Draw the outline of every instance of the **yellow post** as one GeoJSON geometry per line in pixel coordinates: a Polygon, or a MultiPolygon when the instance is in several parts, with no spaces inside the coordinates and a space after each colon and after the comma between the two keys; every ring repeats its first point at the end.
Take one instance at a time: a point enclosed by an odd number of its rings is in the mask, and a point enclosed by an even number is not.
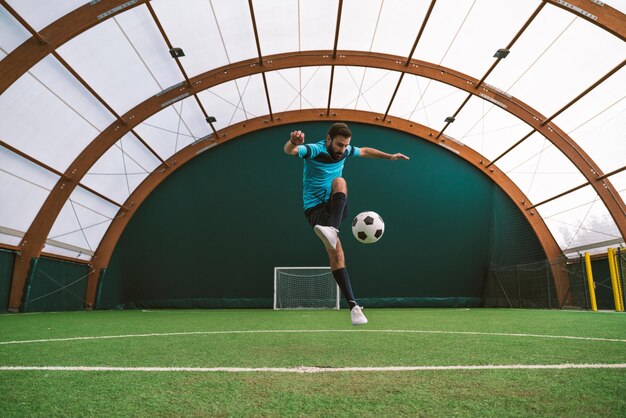
{"type": "Polygon", "coordinates": [[[588,252],[584,253],[586,269],[588,286],[589,290],[589,295],[591,306],[592,311],[597,311],[597,307],[595,291],[595,283],[594,285],[592,270],[590,256],[588,252]]]}
{"type": "Polygon", "coordinates": [[[617,281],[618,288],[620,296],[621,310],[623,313],[625,309],[625,303],[626,301],[624,296],[623,281],[622,272],[620,269],[620,265],[619,261],[620,255],[619,251],[615,251],[614,261],[617,281]]]}
{"type": "Polygon", "coordinates": [[[615,250],[612,248],[608,248],[607,253],[611,280],[613,292],[615,307],[616,312],[623,312],[624,308],[622,302],[621,287],[619,282],[616,263],[615,250]]]}

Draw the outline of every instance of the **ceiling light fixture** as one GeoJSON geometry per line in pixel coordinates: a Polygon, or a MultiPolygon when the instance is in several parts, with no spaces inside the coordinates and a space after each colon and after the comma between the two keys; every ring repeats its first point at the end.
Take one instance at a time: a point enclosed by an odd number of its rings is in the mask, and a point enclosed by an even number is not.
{"type": "Polygon", "coordinates": [[[502,59],[506,58],[510,52],[510,50],[502,48],[497,50],[493,57],[497,58],[502,59]]]}
{"type": "Polygon", "coordinates": [[[183,51],[182,48],[171,48],[169,51],[172,57],[173,58],[182,57],[186,56],[185,55],[183,51]]]}

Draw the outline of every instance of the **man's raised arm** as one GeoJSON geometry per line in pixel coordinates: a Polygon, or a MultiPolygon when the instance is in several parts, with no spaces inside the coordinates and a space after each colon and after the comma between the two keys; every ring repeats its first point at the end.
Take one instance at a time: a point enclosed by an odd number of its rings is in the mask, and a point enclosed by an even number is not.
{"type": "Polygon", "coordinates": [[[300,131],[295,131],[290,133],[290,139],[285,143],[284,148],[284,152],[289,155],[298,155],[298,145],[302,145],[304,142],[305,134],[300,131]]]}
{"type": "Polygon", "coordinates": [[[399,153],[389,154],[373,148],[365,147],[360,147],[360,156],[366,158],[375,158],[393,160],[409,160],[409,158],[403,154],[399,153]]]}

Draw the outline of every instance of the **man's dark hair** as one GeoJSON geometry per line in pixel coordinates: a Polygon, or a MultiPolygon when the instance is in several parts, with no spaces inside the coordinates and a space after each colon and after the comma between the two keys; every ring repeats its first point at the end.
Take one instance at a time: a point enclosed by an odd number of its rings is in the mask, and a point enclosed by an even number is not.
{"type": "Polygon", "coordinates": [[[330,140],[334,139],[337,135],[340,135],[346,138],[351,138],[352,134],[350,130],[346,124],[344,123],[335,123],[329,128],[328,132],[328,136],[332,139],[330,140]]]}

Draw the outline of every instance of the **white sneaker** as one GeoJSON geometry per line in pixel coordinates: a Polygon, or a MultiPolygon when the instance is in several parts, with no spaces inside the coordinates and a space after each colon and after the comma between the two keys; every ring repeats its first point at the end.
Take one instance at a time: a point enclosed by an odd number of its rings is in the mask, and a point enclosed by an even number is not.
{"type": "Polygon", "coordinates": [[[362,307],[361,307],[357,305],[353,309],[352,307],[351,314],[352,324],[355,326],[359,325],[366,324],[368,321],[364,314],[362,312],[362,307]]]}
{"type": "Polygon", "coordinates": [[[336,249],[337,242],[338,238],[338,230],[331,226],[327,226],[315,225],[314,230],[315,234],[321,239],[327,249],[328,248],[336,249]]]}

